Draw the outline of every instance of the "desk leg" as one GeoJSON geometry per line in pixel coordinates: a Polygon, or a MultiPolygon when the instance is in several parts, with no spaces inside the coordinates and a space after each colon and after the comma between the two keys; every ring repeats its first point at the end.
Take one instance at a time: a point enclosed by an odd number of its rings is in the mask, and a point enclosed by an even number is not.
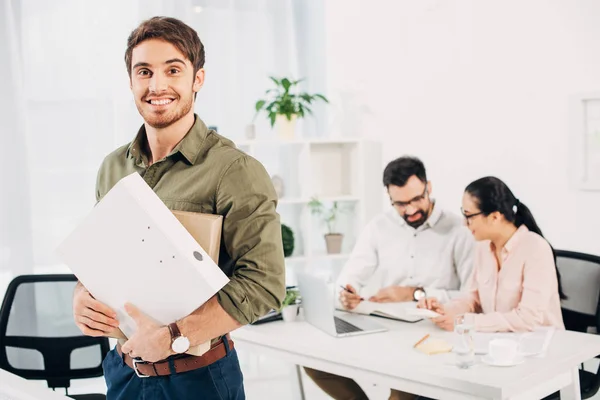
{"type": "Polygon", "coordinates": [[[572,383],[564,388],[560,390],[561,400],[581,400],[580,384],[579,379],[579,371],[576,366],[571,372],[571,377],[572,383]]]}
{"type": "Polygon", "coordinates": [[[292,398],[295,400],[305,400],[305,396],[303,386],[301,370],[302,367],[298,365],[294,365],[294,367],[291,373],[291,380],[292,398]]]}

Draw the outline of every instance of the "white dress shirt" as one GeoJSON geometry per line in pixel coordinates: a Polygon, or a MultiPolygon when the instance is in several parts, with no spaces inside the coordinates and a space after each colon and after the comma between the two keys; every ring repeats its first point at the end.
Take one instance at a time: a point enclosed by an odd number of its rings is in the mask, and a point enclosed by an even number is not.
{"type": "Polygon", "coordinates": [[[361,234],[346,264],[338,277],[338,286],[349,284],[358,290],[359,294],[366,299],[384,287],[395,286],[424,287],[427,297],[435,297],[443,303],[458,296],[460,288],[469,280],[472,269],[474,242],[471,232],[464,226],[460,217],[435,207],[426,222],[417,229],[412,227],[392,208],[375,217],[365,228],[361,234]]]}

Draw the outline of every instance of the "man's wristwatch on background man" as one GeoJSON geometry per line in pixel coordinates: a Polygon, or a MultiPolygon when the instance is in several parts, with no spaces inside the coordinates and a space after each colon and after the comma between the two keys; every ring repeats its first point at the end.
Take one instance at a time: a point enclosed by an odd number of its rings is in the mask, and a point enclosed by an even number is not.
{"type": "Polygon", "coordinates": [[[426,297],[426,293],[423,288],[419,288],[421,287],[418,288],[417,287],[413,293],[413,300],[418,302],[421,299],[426,297]]]}
{"type": "Polygon", "coordinates": [[[176,323],[172,323],[168,325],[171,336],[171,348],[174,352],[179,354],[184,353],[188,350],[190,346],[190,342],[188,338],[182,335],[176,323]]]}

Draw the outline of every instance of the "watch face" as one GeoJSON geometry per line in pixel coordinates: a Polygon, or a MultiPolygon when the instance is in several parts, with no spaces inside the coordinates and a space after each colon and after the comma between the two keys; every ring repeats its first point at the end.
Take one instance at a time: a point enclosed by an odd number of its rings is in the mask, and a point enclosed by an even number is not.
{"type": "Polygon", "coordinates": [[[186,352],[189,348],[190,347],[190,343],[188,338],[183,336],[180,336],[173,341],[172,346],[171,346],[173,351],[177,353],[182,353],[186,352]]]}
{"type": "Polygon", "coordinates": [[[415,289],[414,296],[415,300],[417,300],[417,301],[424,297],[425,297],[425,292],[421,289],[417,289],[416,291],[415,289]]]}

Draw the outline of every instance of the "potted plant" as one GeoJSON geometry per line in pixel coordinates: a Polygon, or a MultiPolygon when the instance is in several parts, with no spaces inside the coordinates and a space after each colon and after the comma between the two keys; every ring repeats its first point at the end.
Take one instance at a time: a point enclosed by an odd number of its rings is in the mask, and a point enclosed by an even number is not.
{"type": "Polygon", "coordinates": [[[294,234],[290,227],[284,224],[281,224],[284,257],[288,257],[291,256],[294,250],[294,234]]]}
{"type": "Polygon", "coordinates": [[[286,139],[292,139],[294,135],[296,120],[305,116],[306,112],[312,114],[311,107],[312,103],[319,100],[329,102],[326,97],[320,94],[296,93],[295,88],[303,79],[293,81],[287,78],[278,78],[271,76],[270,79],[274,82],[275,87],[267,90],[265,94],[269,97],[257,101],[255,105],[256,113],[255,118],[258,113],[262,111],[266,111],[272,128],[276,124],[279,137],[286,139]]]}
{"type": "Polygon", "coordinates": [[[321,201],[313,197],[308,205],[311,210],[312,214],[320,217],[327,227],[327,233],[324,235],[326,243],[327,253],[332,254],[337,254],[341,252],[341,250],[343,239],[343,234],[335,231],[335,224],[339,214],[342,211],[338,204],[337,200],[333,202],[331,207],[327,208],[321,201]]]}
{"type": "Polygon", "coordinates": [[[285,322],[294,322],[298,313],[299,305],[299,301],[300,295],[298,289],[294,287],[286,288],[286,296],[282,303],[280,311],[285,322]]]}

